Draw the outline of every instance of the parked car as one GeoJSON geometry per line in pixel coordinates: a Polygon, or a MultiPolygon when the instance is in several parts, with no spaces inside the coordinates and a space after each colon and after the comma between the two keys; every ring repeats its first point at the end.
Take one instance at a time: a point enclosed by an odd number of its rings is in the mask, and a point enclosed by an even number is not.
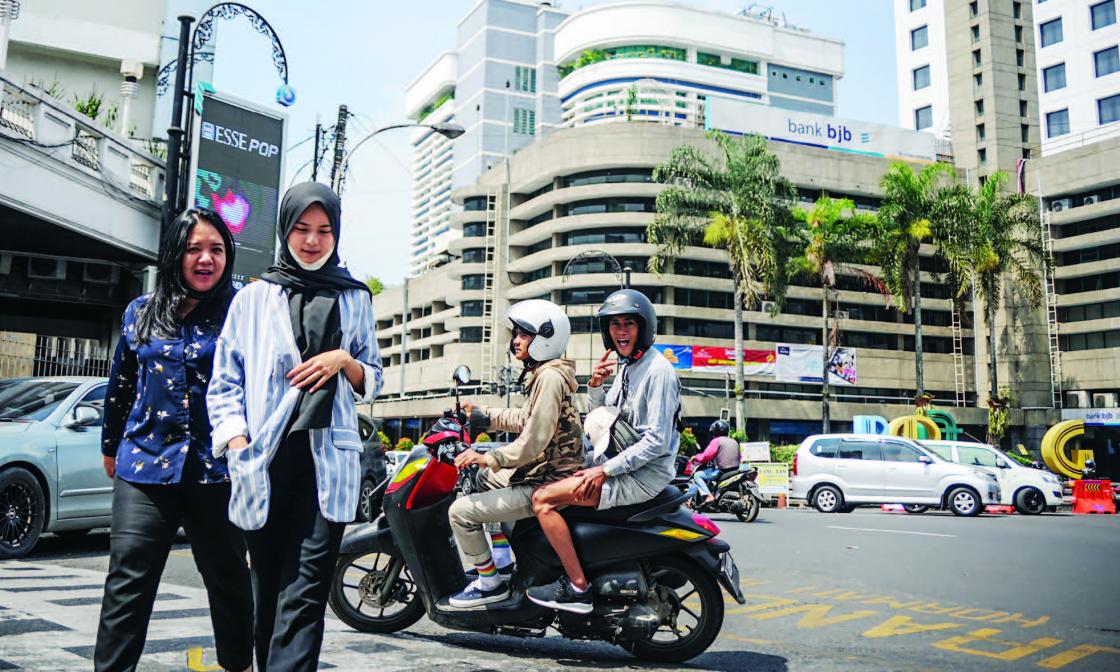
{"type": "Polygon", "coordinates": [[[91,529],[109,526],[113,483],[104,473],[100,445],[102,417],[107,386],[107,378],[79,377],[43,377],[0,380],[0,560],[26,556],[35,546],[42,532],[79,535],[91,529]]]}
{"type": "Polygon", "coordinates": [[[919,442],[925,447],[944,459],[963,465],[982,468],[994,474],[999,481],[1001,494],[1001,504],[1015,507],[1020,514],[1037,515],[1052,507],[1056,507],[1062,503],[1062,487],[1058,478],[1050,472],[1025,466],[1006,455],[996,447],[978,442],[930,440],[919,442]]]}
{"type": "Polygon", "coordinates": [[[355,522],[370,522],[376,517],[374,513],[375,509],[379,508],[373,500],[373,494],[377,485],[381,483],[386,477],[388,472],[386,454],[381,448],[377,425],[374,420],[363,414],[358,413],[358,429],[363,448],[361,463],[362,480],[358,506],[355,522]]]}
{"type": "Polygon", "coordinates": [[[820,512],[851,512],[857,505],[898,503],[949,509],[958,516],[977,516],[990,504],[999,504],[1000,490],[997,478],[988,471],[947,461],[908,439],[893,435],[813,435],[804,440],[795,453],[791,473],[791,498],[807,500],[820,512]]]}

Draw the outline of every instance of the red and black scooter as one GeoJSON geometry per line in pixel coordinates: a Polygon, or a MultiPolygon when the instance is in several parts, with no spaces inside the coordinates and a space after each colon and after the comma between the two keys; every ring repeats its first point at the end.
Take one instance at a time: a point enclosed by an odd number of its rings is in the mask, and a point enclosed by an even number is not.
{"type": "Polygon", "coordinates": [[[383,513],[373,522],[347,530],[331,585],[330,607],[342,621],[361,632],[386,633],[405,629],[425,615],[446,628],[529,637],[543,636],[550,625],[567,638],[599,640],[617,644],[641,658],[663,662],[679,662],[699,655],[711,645],[722,628],[725,607],[720,585],[741,604],[745,602],[739,586],[739,572],[714,522],[681,506],[689,496],[670,486],[648,503],[602,511],[574,507],[564,510],[575,545],[595,592],[595,608],[589,615],[560,612],[536,605],[525,597],[525,589],[554,580],[563,570],[535,519],[520,520],[507,531],[516,560],[509,599],[465,610],[449,606],[448,597],[463,589],[468,580],[449,525],[448,509],[456,495],[457,472],[453,464],[454,456],[470,445],[470,428],[481,429],[462,416],[457,387],[470,381],[470,370],[462,365],[454,371],[456,406],[430,428],[421,443],[380,487],[383,513]]]}

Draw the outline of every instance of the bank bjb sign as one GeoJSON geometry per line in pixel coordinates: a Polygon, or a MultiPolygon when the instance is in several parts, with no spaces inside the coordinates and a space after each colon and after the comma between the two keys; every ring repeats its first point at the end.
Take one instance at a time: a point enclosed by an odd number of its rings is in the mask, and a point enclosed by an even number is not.
{"type": "Polygon", "coordinates": [[[906,129],[791,110],[759,103],[714,96],[707,98],[705,124],[709,130],[718,130],[734,134],[759,134],[771,140],[831,150],[894,159],[931,162],[937,159],[937,141],[935,135],[906,129]]]}
{"type": "Polygon", "coordinates": [[[194,131],[195,152],[191,175],[194,205],[217,211],[231,231],[237,248],[232,281],[237,288],[258,277],[273,263],[276,241],[275,230],[280,193],[286,118],[268,109],[232,99],[216,93],[208,93],[203,97],[202,112],[196,119],[194,131]]]}

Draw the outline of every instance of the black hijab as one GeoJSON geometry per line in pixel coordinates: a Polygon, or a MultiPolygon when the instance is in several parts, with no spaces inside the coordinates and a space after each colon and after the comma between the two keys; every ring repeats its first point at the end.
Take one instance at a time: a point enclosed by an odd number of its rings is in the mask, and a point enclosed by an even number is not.
{"type": "MultiPolygon", "coordinates": [[[[350,289],[368,290],[367,286],[354,278],[347,270],[339,266],[340,212],[340,199],[328,186],[316,182],[305,182],[288,189],[281,203],[277,231],[280,252],[278,261],[261,276],[262,280],[287,288],[291,323],[302,361],[340,347],[342,334],[338,300],[341,292],[350,289]],[[325,265],[313,272],[302,268],[289,250],[288,237],[307,208],[317,203],[325,210],[333,232],[335,245],[325,265]]],[[[288,432],[330,427],[338,376],[329,379],[314,395],[303,391],[288,432]]]]}

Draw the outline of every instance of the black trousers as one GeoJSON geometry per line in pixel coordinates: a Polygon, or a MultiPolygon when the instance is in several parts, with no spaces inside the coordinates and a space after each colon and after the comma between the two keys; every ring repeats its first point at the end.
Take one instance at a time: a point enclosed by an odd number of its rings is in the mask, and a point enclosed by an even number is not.
{"type": "Polygon", "coordinates": [[[258,668],[267,672],[316,671],[323,639],[325,614],[331,578],[346,524],[327,521],[321,514],[318,499],[315,468],[306,432],[294,432],[280,446],[269,468],[271,495],[268,519],[262,529],[246,532],[256,609],[255,640],[258,668]]]}
{"type": "Polygon", "coordinates": [[[246,563],[244,534],[227,518],[231,485],[186,483],[167,485],[134,484],[117,477],[114,482],[112,510],[110,563],[105,587],[94,655],[94,667],[99,672],[131,671],[135,669],[143,650],[154,601],[166,561],[180,524],[190,539],[193,557],[207,590],[218,661],[224,669],[242,671],[251,665],[253,608],[249,570],[246,563]]]}

